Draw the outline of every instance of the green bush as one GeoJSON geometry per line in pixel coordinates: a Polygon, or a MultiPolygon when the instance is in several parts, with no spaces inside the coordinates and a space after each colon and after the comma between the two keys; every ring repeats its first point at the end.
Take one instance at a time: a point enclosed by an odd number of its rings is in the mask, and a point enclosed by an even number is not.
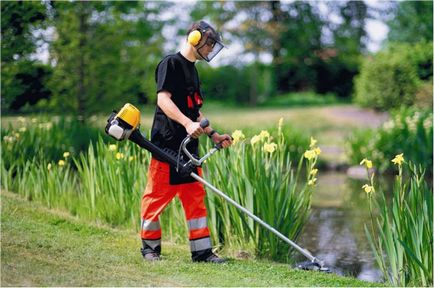
{"type": "Polygon", "coordinates": [[[432,52],[433,47],[432,42],[428,43],[423,42],[414,45],[397,43],[392,44],[385,50],[377,54],[372,58],[368,58],[363,62],[360,75],[355,78],[355,102],[362,106],[385,110],[398,107],[402,105],[411,105],[416,102],[416,95],[424,81],[430,81],[432,78],[433,57],[432,52]]]}
{"type": "Polygon", "coordinates": [[[427,81],[422,84],[416,94],[415,99],[415,105],[420,108],[430,108],[430,106],[432,110],[433,104],[433,81],[431,80],[432,81],[427,81]]]}
{"type": "Polygon", "coordinates": [[[361,159],[366,158],[372,159],[378,166],[377,168],[382,172],[390,169],[392,165],[391,160],[397,152],[404,153],[405,157],[415,163],[422,165],[432,176],[433,154],[433,115],[432,110],[421,110],[414,108],[402,108],[393,112],[390,120],[384,123],[383,126],[375,130],[363,130],[355,131],[347,140],[347,154],[351,164],[357,165],[361,159]]]}
{"type": "Polygon", "coordinates": [[[409,60],[412,65],[416,67],[416,71],[419,79],[426,81],[432,79],[433,75],[433,42],[420,42],[415,44],[409,45],[411,44],[396,44],[391,48],[396,47],[398,54],[402,51],[409,60]]]}
{"type": "Polygon", "coordinates": [[[368,59],[362,64],[361,73],[355,79],[355,102],[364,107],[370,107],[382,110],[386,110],[403,105],[412,105],[419,83],[415,69],[405,58],[393,57],[388,53],[380,53],[373,59],[368,59]]]}
{"type": "Polygon", "coordinates": [[[269,96],[273,94],[273,85],[272,66],[258,63],[253,63],[244,67],[229,66],[231,65],[214,68],[206,64],[199,64],[198,68],[200,76],[202,92],[204,93],[205,99],[217,100],[232,103],[241,104],[248,103],[254,105],[264,102],[269,96]]]}

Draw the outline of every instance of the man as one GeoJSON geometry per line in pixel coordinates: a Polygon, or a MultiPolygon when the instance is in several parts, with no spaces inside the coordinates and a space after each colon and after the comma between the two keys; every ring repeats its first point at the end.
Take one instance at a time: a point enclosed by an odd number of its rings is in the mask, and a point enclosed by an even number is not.
{"type": "MultiPolygon", "coordinates": [[[[211,61],[224,46],[221,42],[221,38],[214,28],[204,21],[193,24],[187,35],[187,43],[177,54],[166,56],[158,65],[156,71],[157,93],[157,105],[151,133],[151,141],[161,148],[167,148],[178,152],[181,142],[188,134],[194,138],[187,146],[188,150],[194,154],[198,155],[198,137],[204,133],[210,137],[214,143],[221,143],[222,147],[226,148],[231,145],[231,138],[228,134],[221,135],[209,126],[203,129],[200,126],[200,120],[205,117],[200,110],[203,101],[198,74],[194,65],[196,60],[202,60],[211,61]]],[[[159,216],[163,210],[175,196],[178,196],[182,203],[188,223],[190,245],[193,262],[202,262],[223,263],[224,260],[213,254],[207,220],[206,206],[204,202],[205,192],[203,185],[189,176],[184,176],[177,173],[174,167],[153,156],[148,173],[148,182],[141,202],[141,235],[143,247],[141,251],[144,259],[151,261],[160,260],[161,246],[161,230],[159,220],[159,216]]],[[[201,168],[197,168],[197,173],[201,174],[201,168]]]]}

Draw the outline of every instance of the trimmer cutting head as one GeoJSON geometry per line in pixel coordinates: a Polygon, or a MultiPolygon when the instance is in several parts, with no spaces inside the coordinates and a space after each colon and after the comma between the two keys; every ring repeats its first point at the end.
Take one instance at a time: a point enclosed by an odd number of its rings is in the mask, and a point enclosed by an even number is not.
{"type": "Polygon", "coordinates": [[[302,270],[316,271],[321,272],[330,273],[332,272],[330,268],[324,266],[317,262],[308,261],[304,261],[306,262],[303,262],[296,264],[296,268],[302,270]]]}

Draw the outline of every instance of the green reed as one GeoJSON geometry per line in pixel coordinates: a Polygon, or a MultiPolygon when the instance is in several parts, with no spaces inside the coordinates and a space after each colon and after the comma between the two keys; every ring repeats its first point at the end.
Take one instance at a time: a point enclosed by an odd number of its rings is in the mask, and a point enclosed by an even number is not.
{"type": "MultiPolygon", "coordinates": [[[[150,153],[127,141],[106,143],[107,139],[100,138],[87,144],[87,149],[69,149],[67,145],[54,148],[52,139],[58,140],[68,134],[68,126],[54,124],[45,126],[26,124],[20,135],[12,139],[13,131],[3,131],[2,144],[4,148],[3,159],[1,165],[2,187],[25,196],[28,200],[43,202],[49,207],[66,209],[81,218],[103,222],[116,226],[120,225],[132,227],[138,232],[140,224],[140,202],[147,180],[147,171],[150,160],[150,153]],[[32,154],[22,153],[18,146],[28,152],[34,147],[32,154]]],[[[314,152],[314,145],[309,151],[313,152],[307,158],[300,155],[301,147],[297,143],[309,141],[282,131],[282,124],[278,129],[274,130],[275,138],[266,131],[252,137],[249,141],[240,139],[231,149],[226,149],[213,156],[204,165],[205,177],[235,200],[292,239],[296,239],[307,219],[310,203],[310,197],[315,181],[314,166],[319,152],[314,152]],[[295,160],[297,167],[293,168],[291,156],[298,151],[298,156],[295,160]]],[[[276,260],[288,247],[267,231],[259,227],[236,209],[212,194],[208,192],[207,203],[209,210],[209,224],[216,245],[232,248],[238,247],[263,256],[270,256],[276,260]]],[[[170,203],[161,216],[164,238],[171,241],[187,243],[187,229],[183,210],[178,199],[170,203]]],[[[64,139],[65,144],[74,141],[64,139]]]]}
{"type": "MultiPolygon", "coordinates": [[[[240,130],[233,134],[236,143],[232,147],[209,159],[205,166],[205,176],[215,186],[221,189],[230,197],[291,239],[296,240],[300,234],[309,214],[311,195],[316,179],[316,171],[315,166],[320,150],[315,146],[314,139],[309,150],[297,160],[298,166],[294,168],[288,150],[288,143],[282,132],[281,123],[275,137],[265,130],[247,140],[240,130]]],[[[238,247],[244,250],[250,250],[254,248],[254,254],[280,260],[287,260],[293,250],[271,233],[219,197],[208,192],[209,216],[215,242],[232,247],[238,247]]]]}
{"type": "Polygon", "coordinates": [[[425,169],[410,162],[405,162],[402,154],[395,156],[393,162],[400,168],[395,180],[391,202],[386,200],[385,194],[381,192],[377,200],[375,192],[374,176],[371,174],[370,185],[363,186],[368,194],[371,214],[371,224],[365,226],[366,233],[378,264],[383,273],[384,278],[393,286],[432,286],[433,282],[433,192],[425,180],[425,169]],[[373,209],[379,211],[378,216],[374,216],[373,209]]]}

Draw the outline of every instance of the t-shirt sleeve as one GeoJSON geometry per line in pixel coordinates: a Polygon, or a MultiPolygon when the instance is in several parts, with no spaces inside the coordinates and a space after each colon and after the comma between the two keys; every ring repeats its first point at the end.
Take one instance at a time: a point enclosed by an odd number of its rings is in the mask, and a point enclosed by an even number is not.
{"type": "Polygon", "coordinates": [[[174,92],[174,87],[175,83],[174,78],[174,74],[175,74],[173,62],[171,61],[171,57],[167,57],[161,61],[157,68],[157,80],[156,78],[157,86],[157,93],[161,92],[162,91],[167,91],[171,93],[173,96],[174,92]]]}

